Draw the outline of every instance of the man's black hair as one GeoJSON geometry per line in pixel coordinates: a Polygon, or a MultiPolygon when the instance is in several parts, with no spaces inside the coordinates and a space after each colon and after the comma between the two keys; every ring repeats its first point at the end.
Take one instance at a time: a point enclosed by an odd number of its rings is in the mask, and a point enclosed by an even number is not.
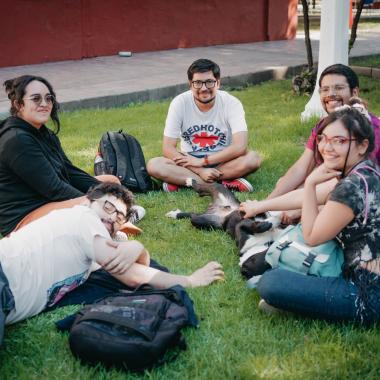
{"type": "Polygon", "coordinates": [[[196,73],[202,73],[210,71],[212,71],[213,75],[214,75],[215,79],[219,80],[220,78],[220,67],[214,62],[208,59],[198,59],[191,64],[187,71],[187,73],[189,81],[193,80],[193,75],[196,73]]]}
{"type": "Polygon", "coordinates": [[[341,64],[334,64],[324,69],[320,76],[319,81],[319,85],[321,88],[322,79],[327,75],[341,75],[345,77],[349,85],[351,91],[351,93],[354,88],[359,87],[359,79],[356,73],[348,66],[341,64]]]}
{"type": "Polygon", "coordinates": [[[99,199],[105,195],[112,195],[121,200],[126,204],[127,210],[126,218],[128,221],[135,211],[131,208],[134,203],[134,198],[132,193],[123,186],[121,185],[110,182],[102,182],[94,186],[89,189],[86,196],[90,201],[93,201],[99,199]]]}

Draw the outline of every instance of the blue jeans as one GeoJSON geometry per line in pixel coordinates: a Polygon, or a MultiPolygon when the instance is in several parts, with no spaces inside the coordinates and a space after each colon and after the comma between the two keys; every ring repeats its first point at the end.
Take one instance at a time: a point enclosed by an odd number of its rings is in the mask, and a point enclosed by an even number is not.
{"type": "MultiPolygon", "coordinates": [[[[99,269],[91,274],[85,282],[75,289],[69,292],[56,304],[44,310],[45,311],[49,311],[61,307],[69,305],[90,304],[95,302],[100,299],[110,295],[121,290],[136,290],[122,283],[103,269],[99,269]]],[[[166,272],[170,272],[167,268],[163,266],[156,261],[152,259],[150,263],[150,267],[166,272]]]]}
{"type": "Polygon", "coordinates": [[[309,317],[339,322],[348,321],[353,321],[367,325],[380,320],[380,279],[373,274],[369,274],[373,281],[370,288],[366,288],[366,305],[364,313],[359,313],[358,300],[359,288],[352,282],[347,280],[342,277],[321,277],[309,276],[281,269],[273,269],[263,274],[258,284],[257,290],[260,296],[269,304],[275,307],[309,317]]]}

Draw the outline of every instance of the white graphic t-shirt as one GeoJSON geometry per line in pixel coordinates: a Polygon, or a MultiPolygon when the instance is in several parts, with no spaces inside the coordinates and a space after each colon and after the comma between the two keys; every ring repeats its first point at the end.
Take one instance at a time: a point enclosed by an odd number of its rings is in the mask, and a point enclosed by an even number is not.
{"type": "Polygon", "coordinates": [[[53,211],[0,241],[0,261],[4,272],[7,278],[15,300],[15,309],[8,314],[5,324],[10,324],[37,314],[47,306],[54,305],[69,291],[74,289],[86,280],[90,272],[90,267],[94,259],[94,236],[100,236],[110,239],[109,233],[95,212],[85,206],[76,206],[72,208],[53,211]]]}
{"type": "Polygon", "coordinates": [[[247,127],[244,110],[241,103],[238,99],[224,91],[217,91],[214,107],[207,112],[200,111],[195,102],[191,90],[181,94],[174,98],[170,105],[167,117],[164,131],[164,135],[171,138],[181,139],[181,151],[192,154],[196,156],[202,156],[206,154],[211,154],[222,150],[231,144],[232,135],[238,132],[247,131],[247,127]]]}

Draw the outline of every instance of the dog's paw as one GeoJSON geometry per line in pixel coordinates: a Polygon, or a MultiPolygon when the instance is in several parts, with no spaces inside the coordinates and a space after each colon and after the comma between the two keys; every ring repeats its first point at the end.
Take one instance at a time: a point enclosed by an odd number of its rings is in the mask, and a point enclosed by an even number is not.
{"type": "Polygon", "coordinates": [[[182,212],[181,210],[177,209],[175,210],[173,210],[165,214],[165,216],[170,218],[177,219],[177,215],[182,212]]]}

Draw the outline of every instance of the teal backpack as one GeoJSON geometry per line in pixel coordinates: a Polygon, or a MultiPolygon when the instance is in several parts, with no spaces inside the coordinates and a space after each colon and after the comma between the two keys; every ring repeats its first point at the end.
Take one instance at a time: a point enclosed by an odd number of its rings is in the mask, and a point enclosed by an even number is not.
{"type": "Polygon", "coordinates": [[[279,268],[301,273],[307,275],[312,275],[320,277],[340,277],[342,265],[344,260],[343,251],[341,247],[336,240],[331,240],[320,245],[312,247],[306,244],[304,241],[301,224],[287,227],[276,241],[268,249],[265,259],[273,268],[279,268]]]}

